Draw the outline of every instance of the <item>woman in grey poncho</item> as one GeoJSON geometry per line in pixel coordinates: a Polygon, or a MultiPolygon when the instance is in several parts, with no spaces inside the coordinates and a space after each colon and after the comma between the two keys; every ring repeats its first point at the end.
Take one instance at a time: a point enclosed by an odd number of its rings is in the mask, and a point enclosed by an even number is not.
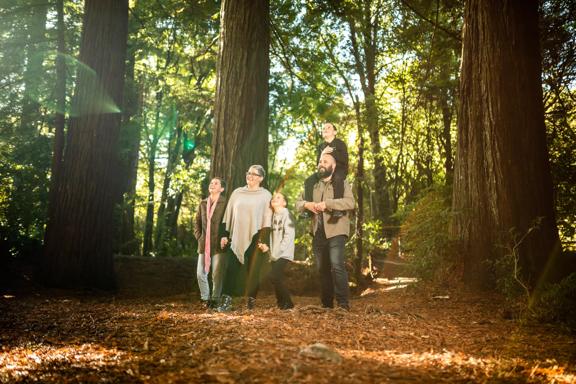
{"type": "Polygon", "coordinates": [[[223,291],[223,300],[219,310],[225,311],[230,309],[231,297],[234,292],[234,284],[240,277],[243,269],[246,274],[246,282],[245,293],[248,297],[247,304],[249,308],[253,308],[258,288],[260,276],[260,269],[265,258],[257,246],[258,242],[267,242],[269,232],[272,213],[269,203],[271,198],[271,193],[261,186],[266,173],[261,165],[251,165],[246,174],[246,186],[235,189],[229,199],[223,219],[227,234],[221,241],[222,248],[229,245],[235,257],[230,258],[228,266],[227,276],[223,291]]]}

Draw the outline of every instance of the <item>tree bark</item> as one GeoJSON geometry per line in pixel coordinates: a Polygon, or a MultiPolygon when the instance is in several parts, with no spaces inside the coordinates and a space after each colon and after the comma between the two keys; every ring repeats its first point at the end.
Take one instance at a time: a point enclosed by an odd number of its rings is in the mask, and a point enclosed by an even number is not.
{"type": "MultiPolygon", "coordinates": [[[[122,184],[119,197],[123,200],[119,232],[119,238],[117,242],[117,249],[119,253],[130,255],[139,255],[139,249],[134,227],[135,221],[135,201],[140,142],[141,121],[138,117],[141,110],[141,90],[138,86],[135,77],[135,58],[137,43],[134,38],[140,25],[135,19],[135,15],[129,18],[126,68],[124,102],[124,107],[120,140],[122,145],[122,156],[120,168],[122,184]]],[[[138,9],[139,2],[135,2],[133,13],[138,9]]]]}
{"type": "Polygon", "coordinates": [[[534,289],[551,257],[560,250],[553,206],[552,187],[545,132],[541,82],[541,68],[538,27],[538,2],[514,0],[467,0],[465,12],[464,41],[460,90],[461,100],[459,116],[457,157],[455,171],[453,206],[456,215],[453,229],[462,247],[461,251],[464,256],[464,280],[472,286],[487,286],[492,280],[486,263],[511,253],[514,245],[524,280],[534,289]],[[541,222],[536,230],[530,231],[536,221],[541,222]],[[518,234],[514,237],[509,231],[514,231],[518,234]]]}
{"type": "Polygon", "coordinates": [[[48,217],[53,217],[54,213],[53,210],[56,204],[56,192],[58,187],[62,164],[63,154],[65,142],[65,115],[64,115],[66,104],[66,66],[64,58],[66,51],[64,14],[64,0],[56,0],[57,24],[57,46],[56,69],[56,82],[55,91],[57,107],[54,120],[54,136],[50,183],[48,209],[48,217]]]}
{"type": "Polygon", "coordinates": [[[384,160],[380,140],[380,134],[378,112],[376,101],[376,73],[377,37],[379,29],[379,13],[372,14],[372,1],[364,1],[358,11],[360,20],[354,20],[351,15],[347,18],[352,46],[352,54],[354,58],[354,65],[359,78],[364,97],[366,125],[370,139],[370,148],[373,156],[374,168],[373,173],[375,188],[379,193],[375,200],[373,216],[387,223],[391,214],[390,205],[389,189],[387,183],[387,170],[384,160]],[[359,31],[356,25],[357,21],[361,27],[359,31]]]}
{"type": "Polygon", "coordinates": [[[31,5],[31,11],[27,25],[28,35],[28,43],[26,47],[27,63],[24,78],[24,96],[21,116],[20,127],[22,133],[27,132],[28,135],[38,135],[38,130],[37,124],[40,116],[39,90],[43,77],[43,65],[45,53],[45,49],[42,45],[46,40],[46,23],[47,19],[48,3],[43,0],[34,0],[31,5]]]}
{"type": "Polygon", "coordinates": [[[441,92],[439,102],[442,114],[443,129],[442,132],[442,143],[444,159],[445,179],[445,184],[448,185],[452,184],[454,170],[453,161],[451,128],[452,122],[452,104],[450,100],[450,94],[448,89],[444,88],[441,92]]]}
{"type": "Polygon", "coordinates": [[[362,267],[364,256],[364,249],[363,245],[364,235],[363,227],[364,221],[364,186],[365,180],[364,157],[364,135],[362,127],[362,121],[359,101],[356,99],[354,102],[354,106],[357,124],[357,135],[358,155],[355,181],[356,183],[356,197],[357,205],[355,229],[356,241],[356,255],[354,263],[354,274],[358,288],[362,288],[364,281],[362,271],[362,267]]]}
{"type": "Polygon", "coordinates": [[[222,176],[228,183],[227,193],[245,184],[245,172],[251,164],[259,164],[267,169],[268,141],[268,85],[270,61],[269,56],[270,35],[269,0],[223,0],[221,7],[221,25],[220,46],[217,69],[217,79],[211,163],[211,176],[222,176]]]}
{"type": "Polygon", "coordinates": [[[179,159],[180,155],[180,150],[182,146],[182,125],[177,123],[177,113],[175,107],[172,107],[170,129],[171,129],[168,150],[168,161],[165,172],[160,203],[158,208],[155,238],[156,251],[159,256],[166,256],[166,246],[165,242],[167,241],[166,235],[170,235],[169,228],[167,225],[174,210],[173,196],[169,192],[172,179],[172,175],[179,159]]]}
{"type": "MultiPolygon", "coordinates": [[[[44,253],[42,277],[51,286],[110,289],[115,287],[112,252],[113,240],[113,209],[118,200],[117,145],[121,117],[121,113],[108,113],[99,105],[95,105],[94,99],[86,89],[86,84],[91,81],[84,72],[79,72],[74,103],[85,112],[70,119],[61,180],[58,186],[56,204],[53,214],[48,223],[44,253]]],[[[112,99],[116,105],[122,105],[128,12],[128,0],[86,0],[80,54],[80,61],[93,69],[103,89],[112,99]]]]}

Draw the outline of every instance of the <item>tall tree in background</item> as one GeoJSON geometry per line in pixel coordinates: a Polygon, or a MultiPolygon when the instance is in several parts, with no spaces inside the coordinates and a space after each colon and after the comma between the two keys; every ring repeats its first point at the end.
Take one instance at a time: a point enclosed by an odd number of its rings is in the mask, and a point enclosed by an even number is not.
{"type": "Polygon", "coordinates": [[[245,184],[244,172],[252,164],[260,164],[267,168],[268,136],[268,83],[270,67],[269,51],[270,39],[270,29],[269,0],[223,0],[221,7],[221,23],[220,48],[217,69],[217,79],[211,164],[211,174],[223,177],[229,184],[228,191],[245,184]]]}
{"type": "Polygon", "coordinates": [[[374,186],[375,190],[379,191],[374,201],[372,216],[386,223],[391,213],[389,193],[387,178],[387,169],[384,159],[384,154],[380,140],[382,135],[380,128],[376,89],[378,80],[379,70],[377,66],[382,47],[382,25],[385,21],[383,16],[386,8],[386,2],[379,0],[367,0],[352,2],[347,2],[339,0],[330,1],[332,12],[347,25],[350,42],[349,50],[352,58],[352,65],[358,77],[364,100],[364,118],[365,126],[370,138],[370,147],[374,164],[373,168],[374,186]]]}
{"type": "Polygon", "coordinates": [[[139,48],[137,38],[138,31],[141,26],[138,13],[141,2],[135,1],[129,17],[125,83],[123,114],[120,136],[121,150],[120,175],[121,185],[119,192],[123,201],[116,245],[116,251],[125,254],[136,255],[140,253],[139,246],[135,231],[135,204],[141,128],[141,86],[135,76],[136,52],[139,48]]]}
{"type": "Polygon", "coordinates": [[[26,48],[27,56],[27,60],[26,69],[24,75],[24,98],[22,108],[20,127],[21,130],[37,134],[36,122],[40,119],[40,104],[38,103],[39,89],[43,75],[43,65],[45,53],[45,49],[42,45],[45,43],[46,25],[48,7],[48,3],[42,0],[36,0],[31,3],[30,13],[28,17],[27,29],[28,39],[26,48]]]}
{"type": "Polygon", "coordinates": [[[534,288],[552,255],[559,251],[559,241],[553,206],[552,186],[546,142],[541,82],[541,68],[538,26],[538,1],[502,0],[468,0],[466,4],[460,93],[461,101],[459,116],[457,158],[455,173],[453,203],[455,214],[454,231],[461,243],[465,266],[464,279],[473,286],[485,286],[490,280],[487,262],[507,254],[517,259],[525,280],[534,288]]]}
{"type": "Polygon", "coordinates": [[[50,285],[74,287],[78,286],[108,289],[114,287],[114,277],[112,251],[113,239],[113,207],[118,201],[117,146],[121,117],[120,113],[94,94],[94,89],[101,89],[103,94],[107,94],[116,106],[122,105],[128,17],[128,0],[86,0],[80,54],[80,61],[90,67],[97,77],[96,85],[87,71],[79,71],[73,104],[76,114],[70,120],[61,178],[57,190],[56,206],[48,222],[43,262],[42,279],[50,285]]]}
{"type": "Polygon", "coordinates": [[[66,97],[66,66],[64,56],[66,53],[65,28],[64,19],[64,0],[56,0],[57,26],[57,45],[55,94],[57,107],[54,119],[54,137],[50,181],[48,211],[48,218],[54,214],[53,210],[56,204],[56,192],[61,172],[61,167],[65,142],[65,119],[66,97]]]}

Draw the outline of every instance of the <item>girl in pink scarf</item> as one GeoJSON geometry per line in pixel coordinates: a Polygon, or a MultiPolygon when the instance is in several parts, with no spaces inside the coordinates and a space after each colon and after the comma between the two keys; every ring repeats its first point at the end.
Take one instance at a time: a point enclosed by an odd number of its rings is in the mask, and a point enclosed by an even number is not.
{"type": "Polygon", "coordinates": [[[206,305],[211,308],[219,304],[221,295],[225,269],[225,256],[220,244],[220,234],[222,231],[222,220],[226,205],[226,199],[221,195],[225,188],[225,182],[221,179],[216,177],[211,180],[208,188],[209,196],[200,202],[196,215],[194,229],[195,236],[198,241],[198,251],[197,278],[200,291],[201,299],[206,305]],[[212,272],[212,295],[210,295],[210,285],[208,280],[208,276],[210,271],[212,272]]]}

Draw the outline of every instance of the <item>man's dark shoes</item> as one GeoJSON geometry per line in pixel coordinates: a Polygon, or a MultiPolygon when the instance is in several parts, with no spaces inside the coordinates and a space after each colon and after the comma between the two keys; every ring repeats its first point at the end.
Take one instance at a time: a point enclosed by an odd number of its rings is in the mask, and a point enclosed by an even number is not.
{"type": "Polygon", "coordinates": [[[247,309],[251,310],[254,309],[255,305],[256,299],[252,297],[248,297],[247,302],[247,309]]]}
{"type": "Polygon", "coordinates": [[[340,303],[339,305],[338,303],[338,308],[346,311],[350,311],[350,307],[349,304],[345,303],[340,303]]]}

